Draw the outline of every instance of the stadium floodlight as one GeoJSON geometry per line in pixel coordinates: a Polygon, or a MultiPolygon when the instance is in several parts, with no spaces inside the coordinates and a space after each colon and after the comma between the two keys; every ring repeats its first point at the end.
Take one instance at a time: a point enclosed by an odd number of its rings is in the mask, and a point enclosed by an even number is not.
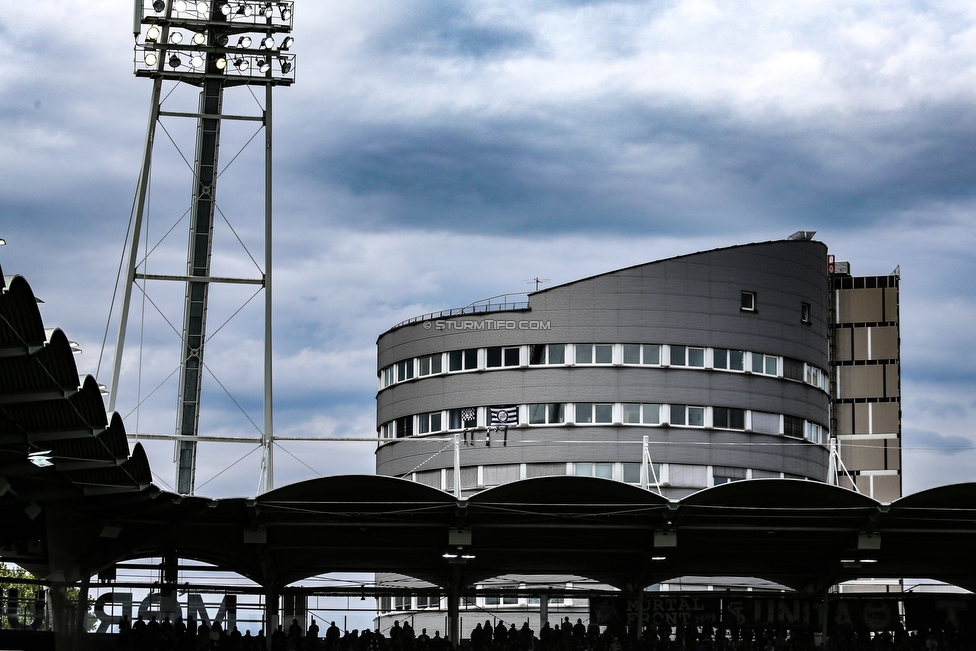
{"type": "Polygon", "coordinates": [[[222,15],[227,16],[231,15],[230,14],[232,9],[230,5],[226,3],[220,5],[219,9],[222,15]]]}
{"type": "Polygon", "coordinates": [[[249,36],[241,36],[238,41],[237,47],[244,49],[250,48],[252,40],[249,36]]]}
{"type": "Polygon", "coordinates": [[[165,4],[164,0],[154,0],[153,4],[153,8],[156,13],[162,13],[165,9],[165,4]]]}
{"type": "Polygon", "coordinates": [[[244,58],[240,57],[235,60],[234,64],[236,68],[242,72],[247,71],[249,67],[249,61],[244,58]]]}
{"type": "Polygon", "coordinates": [[[283,3],[279,3],[279,9],[282,19],[286,21],[290,20],[292,13],[292,9],[288,5],[283,3]]]}
{"type": "Polygon", "coordinates": [[[273,36],[267,36],[260,40],[260,49],[273,49],[275,42],[273,36]]]}
{"type": "Polygon", "coordinates": [[[144,58],[144,60],[147,66],[154,66],[158,63],[158,58],[156,54],[152,52],[147,52],[144,58]]]}
{"type": "Polygon", "coordinates": [[[206,35],[201,32],[196,32],[192,38],[192,42],[196,45],[203,45],[206,40],[206,35]]]}
{"type": "Polygon", "coordinates": [[[245,3],[241,3],[238,8],[236,13],[245,17],[249,17],[252,15],[253,9],[249,4],[245,3]]]}
{"type": "Polygon", "coordinates": [[[175,69],[181,65],[181,59],[175,54],[170,56],[169,61],[169,65],[175,69]]]}
{"type": "Polygon", "coordinates": [[[222,34],[217,37],[217,47],[226,47],[229,42],[229,38],[227,34],[222,34]]]}
{"type": "Polygon", "coordinates": [[[216,60],[215,65],[218,70],[224,70],[227,65],[227,58],[221,57],[216,60]]]}
{"type": "Polygon", "coordinates": [[[187,3],[183,0],[177,0],[173,6],[174,10],[178,12],[185,12],[187,9],[187,3]]]}
{"type": "Polygon", "coordinates": [[[203,57],[198,54],[192,57],[190,62],[191,68],[198,69],[204,66],[204,61],[203,57]]]}
{"type": "Polygon", "coordinates": [[[279,61],[282,73],[286,75],[291,71],[292,67],[292,63],[283,57],[279,57],[279,61]]]}
{"type": "Polygon", "coordinates": [[[287,36],[282,42],[280,49],[285,50],[289,49],[294,43],[295,38],[291,36],[287,36]]]}
{"type": "Polygon", "coordinates": [[[146,37],[146,42],[154,42],[158,40],[160,36],[161,32],[158,26],[153,25],[147,30],[146,37]]]}
{"type": "Polygon", "coordinates": [[[274,13],[273,7],[271,3],[267,3],[261,12],[264,17],[268,18],[272,18],[274,13]]]}
{"type": "Polygon", "coordinates": [[[259,72],[264,73],[268,72],[271,68],[271,64],[269,59],[265,58],[259,58],[256,62],[259,72]]]}
{"type": "Polygon", "coordinates": [[[182,33],[177,31],[170,34],[170,42],[174,44],[178,44],[182,43],[184,37],[182,33]]]}
{"type": "Polygon", "coordinates": [[[205,15],[209,13],[209,6],[207,2],[200,1],[202,2],[197,2],[196,7],[197,13],[205,15]]]}

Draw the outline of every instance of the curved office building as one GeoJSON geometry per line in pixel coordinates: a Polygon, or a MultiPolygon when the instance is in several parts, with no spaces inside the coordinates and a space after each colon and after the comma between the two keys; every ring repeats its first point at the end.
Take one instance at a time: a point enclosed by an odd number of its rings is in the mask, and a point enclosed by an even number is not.
{"type": "Polygon", "coordinates": [[[455,488],[453,437],[461,435],[459,485],[465,495],[502,483],[545,475],[578,474],[639,484],[646,450],[649,487],[673,498],[725,482],[764,476],[827,480],[829,411],[828,344],[828,252],[823,242],[791,239],[723,248],[643,264],[537,291],[515,302],[491,301],[412,319],[388,330],[378,338],[377,427],[385,442],[376,450],[378,474],[401,476],[449,491],[455,488]]]}

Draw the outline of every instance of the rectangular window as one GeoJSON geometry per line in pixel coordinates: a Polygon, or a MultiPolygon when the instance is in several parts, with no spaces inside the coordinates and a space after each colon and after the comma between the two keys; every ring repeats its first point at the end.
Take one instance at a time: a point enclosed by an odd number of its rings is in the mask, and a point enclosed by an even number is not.
{"type": "MultiPolygon", "coordinates": [[[[634,484],[639,484],[641,480],[641,473],[642,463],[635,463],[626,462],[622,464],[623,470],[623,482],[634,484]]],[[[655,476],[659,481],[661,478],[661,464],[657,463],[653,463],[649,469],[648,478],[648,483],[653,486],[655,476]]]]}
{"type": "Polygon", "coordinates": [[[751,429],[756,432],[771,434],[780,434],[780,415],[766,412],[752,411],[751,416],[751,429]]]}
{"type": "Polygon", "coordinates": [[[518,366],[520,363],[520,347],[508,347],[503,350],[503,363],[505,367],[514,366],[518,366]]]}
{"type": "Polygon", "coordinates": [[[669,483],[673,486],[703,488],[707,485],[707,466],[688,465],[680,464],[669,464],[669,483]]]}
{"type": "Polygon", "coordinates": [[[713,468],[713,485],[719,485],[731,482],[743,480],[746,478],[746,469],[742,468],[715,466],[713,468]]]}
{"type": "Polygon", "coordinates": [[[804,419],[786,415],[788,416],[784,416],[784,435],[799,438],[804,438],[804,419]]]}
{"type": "Polygon", "coordinates": [[[814,443],[822,443],[822,428],[819,424],[808,422],[806,424],[806,433],[805,438],[814,443]]]}
{"type": "Polygon", "coordinates": [[[660,365],[660,345],[657,344],[643,345],[643,364],[660,365]]]}
{"type": "Polygon", "coordinates": [[[477,409],[473,407],[449,410],[449,429],[459,429],[476,427],[477,421],[477,409]]]}
{"type": "Polygon", "coordinates": [[[575,363],[580,364],[589,364],[593,363],[593,348],[592,344],[575,344],[575,363]]]}
{"type": "Polygon", "coordinates": [[[546,404],[535,403],[529,405],[529,424],[546,424],[546,404]]]}
{"type": "Polygon", "coordinates": [[[741,311],[755,312],[757,309],[756,293],[751,291],[741,291],[741,311]]]}
{"type": "Polygon", "coordinates": [[[612,423],[612,404],[595,404],[595,423],[612,423]]]}
{"type": "Polygon", "coordinates": [[[466,350],[451,351],[449,354],[449,371],[455,371],[477,369],[477,349],[468,349],[466,350]]]}
{"type": "Polygon", "coordinates": [[[669,423],[672,425],[686,425],[686,405],[680,405],[672,404],[670,407],[670,418],[669,423]]]}
{"type": "Polygon", "coordinates": [[[729,369],[733,370],[744,371],[744,366],[745,352],[740,350],[729,350],[729,369]]]}
{"type": "Polygon", "coordinates": [[[396,370],[395,366],[390,366],[385,368],[383,372],[384,383],[384,387],[387,387],[395,383],[395,374],[396,370]]]}
{"type": "Polygon", "coordinates": [[[593,403],[575,403],[575,422],[584,424],[593,423],[593,403]]]}
{"type": "Polygon", "coordinates": [[[694,367],[704,367],[704,348],[692,348],[688,348],[688,365],[694,367]]]}
{"type": "Polygon", "coordinates": [[[682,426],[704,427],[704,407],[681,405],[670,405],[670,424],[682,426]]]}
{"type": "Polygon", "coordinates": [[[548,422],[551,424],[565,423],[565,403],[550,403],[548,406],[548,422]]]}
{"type": "Polygon", "coordinates": [[[420,366],[419,375],[423,376],[442,373],[442,354],[437,354],[419,358],[420,366]]]}
{"type": "Polygon", "coordinates": [[[810,304],[802,301],[801,306],[801,323],[811,323],[810,310],[810,304]]]}
{"type": "Polygon", "coordinates": [[[600,364],[612,364],[612,345],[605,344],[603,345],[595,345],[595,363],[600,364]]]}
{"type": "Polygon", "coordinates": [[[638,403],[624,403],[622,406],[622,410],[623,422],[627,424],[639,424],[641,421],[641,405],[638,403]]]}
{"type": "Polygon", "coordinates": [[[646,403],[642,405],[643,415],[643,424],[653,424],[655,425],[660,424],[660,404],[654,403],[646,403]]]}
{"type": "Polygon", "coordinates": [[[593,468],[594,464],[592,463],[577,462],[575,465],[575,476],[593,476],[593,468]]]}
{"type": "Polygon", "coordinates": [[[596,477],[608,479],[613,479],[612,475],[613,463],[596,463],[594,469],[596,477]]]}
{"type": "Polygon", "coordinates": [[[565,344],[548,344],[548,364],[565,364],[565,344]]]}
{"type": "Polygon", "coordinates": [[[728,349],[713,349],[713,368],[718,369],[728,369],[728,349]]]}
{"type": "Polygon", "coordinates": [[[803,381],[804,377],[804,362],[790,357],[784,357],[783,372],[784,378],[800,381],[803,381]]]}
{"type": "Polygon", "coordinates": [[[623,364],[640,364],[641,350],[641,346],[638,344],[624,344],[623,349],[623,364]]]}
{"type": "Polygon", "coordinates": [[[529,365],[542,365],[546,363],[546,346],[543,344],[534,344],[529,346],[529,365]]]}
{"type": "Polygon", "coordinates": [[[486,351],[486,367],[491,368],[502,367],[502,349],[499,345],[493,347],[488,347],[486,351]]]}
{"type": "Polygon", "coordinates": [[[762,354],[756,353],[752,353],[752,372],[757,373],[764,373],[764,367],[763,363],[764,357],[762,354]]]}
{"type": "Polygon", "coordinates": [[[517,596],[511,596],[505,595],[502,599],[502,605],[517,605],[519,600],[517,596]]]}
{"type": "Polygon", "coordinates": [[[420,609],[429,607],[430,603],[430,598],[426,595],[417,595],[417,608],[420,609]]]}
{"type": "Polygon", "coordinates": [[[686,347],[684,346],[670,345],[670,365],[675,366],[682,366],[686,365],[686,347]]]}
{"type": "Polygon", "coordinates": [[[413,435],[413,416],[406,416],[395,420],[395,434],[397,438],[409,437],[413,435]]]}
{"type": "Polygon", "coordinates": [[[773,356],[768,356],[768,354],[765,358],[765,373],[769,375],[774,375],[774,376],[778,374],[778,358],[773,356]]]}
{"type": "Polygon", "coordinates": [[[398,381],[403,381],[414,378],[414,366],[413,359],[401,361],[397,365],[397,371],[398,381]]]}
{"type": "Polygon", "coordinates": [[[745,425],[745,412],[743,409],[716,407],[713,410],[713,428],[744,430],[745,425]]]}

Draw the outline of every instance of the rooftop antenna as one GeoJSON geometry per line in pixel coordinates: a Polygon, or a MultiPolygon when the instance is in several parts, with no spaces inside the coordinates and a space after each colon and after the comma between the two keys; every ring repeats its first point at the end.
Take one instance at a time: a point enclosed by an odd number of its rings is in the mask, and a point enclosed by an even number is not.
{"type": "Polygon", "coordinates": [[[521,282],[532,284],[530,283],[535,283],[535,291],[539,290],[541,284],[551,282],[551,279],[545,278],[533,277],[535,278],[526,279],[521,282]]]}

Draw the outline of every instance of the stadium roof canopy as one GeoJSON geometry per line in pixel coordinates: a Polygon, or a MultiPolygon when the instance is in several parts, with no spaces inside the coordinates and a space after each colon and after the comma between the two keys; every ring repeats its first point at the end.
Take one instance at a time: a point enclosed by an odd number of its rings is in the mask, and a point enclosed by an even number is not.
{"type": "Polygon", "coordinates": [[[810,481],[771,479],[736,482],[701,491],[676,502],[652,492],[611,480],[568,476],[535,478],[495,487],[464,500],[418,483],[382,476],[335,476],[289,485],[250,499],[213,499],[169,493],[154,486],[142,446],[129,447],[120,416],[106,416],[99,388],[91,377],[79,378],[68,339],[58,330],[45,330],[32,291],[23,277],[4,278],[0,292],[0,560],[15,562],[51,582],[76,582],[128,559],[167,555],[202,560],[249,578],[270,590],[281,590],[304,578],[335,571],[396,572],[455,590],[503,574],[566,574],[587,576],[629,592],[668,578],[684,576],[750,576],[764,579],[815,594],[838,582],[861,577],[932,578],[976,590],[976,483],[939,487],[884,504],[852,491],[810,481]]]}

